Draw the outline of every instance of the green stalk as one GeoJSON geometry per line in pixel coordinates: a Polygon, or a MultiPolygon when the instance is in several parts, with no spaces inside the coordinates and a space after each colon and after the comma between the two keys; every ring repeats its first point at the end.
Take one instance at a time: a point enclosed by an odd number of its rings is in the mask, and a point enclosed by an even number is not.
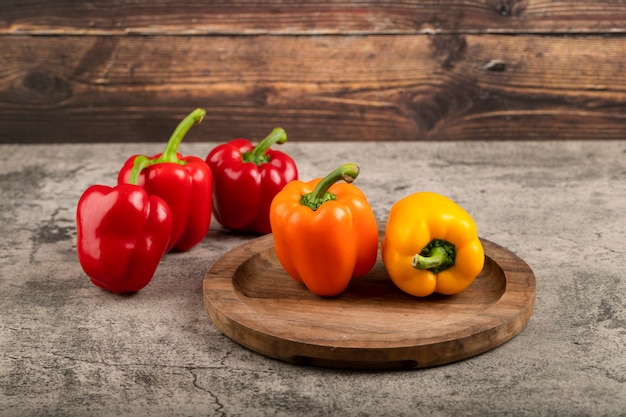
{"type": "Polygon", "coordinates": [[[412,266],[419,270],[429,270],[436,274],[455,265],[456,249],[452,243],[439,239],[433,239],[427,246],[423,248],[421,252],[415,255],[412,260],[412,266]]]}
{"type": "Polygon", "coordinates": [[[351,184],[356,179],[359,173],[359,168],[357,164],[349,163],[341,166],[331,172],[319,182],[312,192],[301,195],[300,204],[308,207],[316,211],[324,202],[336,199],[336,196],[328,191],[331,186],[341,180],[351,184]]]}
{"type": "Polygon", "coordinates": [[[183,165],[187,162],[179,159],[177,155],[180,144],[185,136],[192,126],[201,122],[206,114],[205,110],[198,108],[193,111],[182,120],[172,134],[163,152],[159,158],[151,159],[144,155],[140,155],[135,158],[134,164],[128,182],[131,184],[137,184],[139,176],[142,170],[152,165],[167,162],[183,165]]]}
{"type": "Polygon", "coordinates": [[[133,168],[131,171],[128,183],[134,185],[138,184],[139,175],[142,171],[144,169],[151,165],[151,160],[147,156],[143,155],[138,155],[134,161],[133,168]]]}
{"type": "Polygon", "coordinates": [[[287,140],[287,136],[285,130],[279,127],[277,127],[265,138],[259,142],[255,148],[251,151],[243,154],[242,157],[243,162],[250,162],[259,165],[269,162],[270,157],[264,153],[274,144],[284,144],[287,140]]]}
{"type": "Polygon", "coordinates": [[[193,111],[182,120],[172,134],[162,154],[154,163],[167,162],[171,162],[183,165],[185,162],[180,160],[177,156],[179,146],[185,136],[192,126],[201,122],[206,114],[205,110],[198,108],[193,111]]]}

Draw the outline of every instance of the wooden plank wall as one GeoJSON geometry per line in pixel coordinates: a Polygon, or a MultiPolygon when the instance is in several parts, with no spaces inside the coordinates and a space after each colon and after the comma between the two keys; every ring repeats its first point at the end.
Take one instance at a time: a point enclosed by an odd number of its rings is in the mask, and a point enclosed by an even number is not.
{"type": "Polygon", "coordinates": [[[165,141],[179,120],[195,107],[204,107],[208,114],[201,128],[192,129],[186,141],[221,141],[242,136],[258,140],[276,126],[284,127],[292,141],[377,140],[499,140],[624,139],[626,131],[626,73],[626,2],[619,0],[489,0],[395,1],[367,0],[348,2],[341,0],[191,0],[183,1],[99,0],[76,2],[70,0],[4,0],[0,6],[0,143],[165,141]]]}

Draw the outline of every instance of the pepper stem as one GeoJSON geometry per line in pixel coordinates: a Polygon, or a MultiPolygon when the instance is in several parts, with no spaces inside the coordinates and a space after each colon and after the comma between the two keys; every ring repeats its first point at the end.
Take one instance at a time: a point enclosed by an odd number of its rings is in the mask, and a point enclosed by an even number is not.
{"type": "Polygon", "coordinates": [[[129,177],[128,183],[137,185],[140,172],[146,168],[157,163],[168,162],[182,164],[186,163],[179,159],[177,155],[179,146],[183,138],[193,125],[200,123],[206,114],[205,110],[198,108],[193,111],[182,120],[172,134],[162,154],[157,158],[151,159],[144,155],[140,155],[135,158],[133,168],[129,177]]]}
{"type": "Polygon", "coordinates": [[[359,166],[353,163],[349,163],[341,166],[331,172],[318,183],[312,192],[301,195],[300,204],[308,207],[316,211],[324,202],[336,199],[336,196],[328,191],[331,186],[341,180],[351,184],[356,179],[359,173],[359,166]]]}
{"type": "Polygon", "coordinates": [[[436,274],[455,265],[456,249],[452,243],[439,239],[433,239],[427,246],[422,249],[420,253],[416,254],[413,258],[411,263],[413,267],[419,270],[429,270],[436,274]]]}
{"type": "Polygon", "coordinates": [[[137,185],[138,183],[139,175],[143,169],[147,168],[151,164],[151,160],[147,156],[143,155],[138,155],[134,160],[133,169],[132,169],[128,180],[128,184],[137,185]]]}
{"type": "Polygon", "coordinates": [[[185,136],[192,126],[201,122],[206,114],[206,110],[198,108],[193,111],[180,122],[172,134],[162,154],[154,163],[165,162],[172,162],[180,164],[184,163],[183,161],[179,160],[177,155],[179,146],[185,136]]]}
{"type": "Polygon", "coordinates": [[[250,162],[259,165],[269,162],[270,157],[264,153],[274,144],[284,144],[287,140],[287,136],[285,130],[279,127],[273,129],[271,133],[257,144],[253,150],[249,152],[245,152],[242,156],[243,162],[250,162]]]}

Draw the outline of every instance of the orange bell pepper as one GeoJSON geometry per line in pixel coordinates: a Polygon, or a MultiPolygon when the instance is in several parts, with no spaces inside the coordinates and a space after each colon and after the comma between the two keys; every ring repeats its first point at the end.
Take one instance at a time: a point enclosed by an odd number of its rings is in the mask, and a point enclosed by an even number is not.
{"type": "Polygon", "coordinates": [[[273,235],[276,254],[282,266],[293,279],[304,284],[310,291],[320,296],[335,296],[341,294],[347,287],[352,277],[359,277],[368,273],[375,264],[378,250],[378,228],[374,214],[363,192],[351,183],[358,176],[359,168],[356,164],[345,164],[333,171],[324,178],[320,178],[307,182],[296,180],[290,182],[275,196],[270,207],[270,223],[273,235]],[[347,183],[337,183],[342,179],[347,183]]]}

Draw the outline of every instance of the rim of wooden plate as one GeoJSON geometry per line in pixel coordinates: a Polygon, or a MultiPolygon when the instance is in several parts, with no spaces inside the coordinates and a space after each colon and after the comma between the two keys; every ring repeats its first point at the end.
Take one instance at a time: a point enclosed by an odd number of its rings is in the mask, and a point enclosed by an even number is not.
{"type": "Polygon", "coordinates": [[[398,290],[386,274],[380,256],[372,272],[363,278],[354,279],[342,295],[331,298],[318,297],[289,277],[280,265],[273,248],[273,236],[269,234],[249,241],[229,251],[211,265],[203,281],[203,296],[205,309],[213,323],[223,334],[239,344],[260,354],[294,364],[347,369],[415,369],[441,365],[469,358],[493,349],[512,339],[526,327],[534,311],[536,286],[534,273],[525,261],[502,246],[481,238],[485,251],[485,266],[477,279],[463,292],[454,296],[435,295],[423,298],[412,297],[398,290]]]}

